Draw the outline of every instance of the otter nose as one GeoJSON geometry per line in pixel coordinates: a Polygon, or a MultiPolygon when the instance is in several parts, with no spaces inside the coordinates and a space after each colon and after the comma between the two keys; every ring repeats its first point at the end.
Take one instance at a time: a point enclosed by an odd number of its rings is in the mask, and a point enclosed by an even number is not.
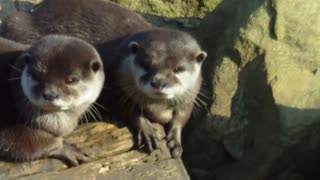
{"type": "Polygon", "coordinates": [[[150,82],[150,83],[153,88],[158,89],[163,89],[167,84],[165,80],[155,79],[150,82]]]}
{"type": "Polygon", "coordinates": [[[44,99],[48,101],[52,101],[58,98],[60,96],[58,94],[48,93],[44,92],[43,95],[44,99]]]}

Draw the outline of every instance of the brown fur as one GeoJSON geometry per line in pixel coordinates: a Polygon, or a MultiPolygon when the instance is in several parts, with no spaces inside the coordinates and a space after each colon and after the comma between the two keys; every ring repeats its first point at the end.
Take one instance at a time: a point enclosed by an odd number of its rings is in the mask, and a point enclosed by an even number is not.
{"type": "MultiPolygon", "coordinates": [[[[181,141],[179,137],[182,129],[188,120],[192,111],[193,105],[200,87],[201,82],[201,78],[194,84],[193,93],[184,98],[191,100],[181,104],[173,103],[167,101],[149,102],[144,102],[145,98],[144,94],[138,92],[136,95],[128,97],[129,92],[123,90],[128,84],[122,86],[117,86],[121,78],[125,78],[127,74],[119,74],[118,71],[124,58],[129,53],[128,44],[132,41],[137,41],[146,52],[157,49],[157,45],[160,41],[166,46],[171,43],[178,41],[181,45],[177,45],[170,51],[163,52],[164,55],[172,56],[171,60],[166,60],[160,64],[172,63],[171,66],[157,67],[163,70],[173,67],[180,58],[185,58],[186,54],[190,55],[190,59],[194,60],[200,51],[198,45],[194,39],[185,33],[178,31],[170,31],[153,27],[145,20],[135,13],[125,8],[123,8],[111,2],[100,0],[91,0],[89,4],[86,0],[45,0],[31,13],[17,13],[7,19],[2,28],[2,35],[9,38],[22,42],[32,42],[45,34],[60,33],[75,36],[83,39],[95,45],[103,60],[108,79],[107,81],[109,86],[113,82],[113,89],[111,93],[105,94],[100,98],[101,104],[108,104],[116,113],[118,109],[121,111],[116,114],[124,119],[132,119],[137,128],[141,137],[141,131],[146,139],[150,150],[153,150],[152,141],[158,144],[156,136],[149,122],[150,120],[171,126],[168,133],[169,146],[172,150],[175,157],[180,156],[182,152],[181,141]],[[130,105],[108,103],[121,101],[124,97],[127,98],[126,103],[130,105]],[[168,112],[169,116],[164,118],[159,117],[162,111],[168,112]],[[138,120],[141,115],[141,108],[146,116],[144,120],[138,120]],[[194,42],[194,45],[187,47],[189,41],[194,42]],[[108,96],[114,92],[113,98],[108,96]]],[[[140,60],[149,62],[153,59],[147,59],[139,52],[140,60]]],[[[170,80],[172,84],[177,83],[173,77],[170,80]]],[[[196,63],[193,60],[190,64],[196,63]]]]}
{"type": "MultiPolygon", "coordinates": [[[[66,135],[72,131],[77,125],[80,117],[87,109],[90,104],[84,104],[71,110],[61,111],[57,110],[49,111],[42,109],[30,102],[23,93],[21,87],[21,72],[26,65],[30,68],[41,61],[42,67],[48,76],[40,75],[41,83],[47,84],[51,81],[58,81],[59,77],[66,72],[76,69],[89,73],[91,66],[85,67],[82,65],[96,60],[102,67],[102,62],[92,46],[79,39],[63,36],[49,36],[41,39],[29,47],[18,43],[1,38],[0,41],[0,59],[2,63],[0,66],[1,70],[1,82],[2,86],[1,91],[2,98],[0,105],[1,110],[0,117],[0,156],[9,160],[20,161],[29,161],[37,159],[49,157],[56,158],[63,160],[70,165],[76,165],[89,159],[87,156],[71,145],[64,142],[62,136],[66,135]],[[28,54],[28,63],[26,64],[25,54],[28,54]],[[61,113],[64,118],[56,119],[54,117],[61,117],[61,113]],[[57,122],[56,126],[50,123],[57,122]],[[48,72],[52,70],[58,70],[55,72],[48,72]]],[[[103,68],[100,68],[98,72],[103,74],[103,68]]],[[[83,77],[89,78],[93,75],[87,75],[83,77]]],[[[85,80],[89,84],[92,79],[85,80]]],[[[44,91],[45,86],[38,89],[44,91]]],[[[71,94],[66,94],[67,98],[71,94]]]]}

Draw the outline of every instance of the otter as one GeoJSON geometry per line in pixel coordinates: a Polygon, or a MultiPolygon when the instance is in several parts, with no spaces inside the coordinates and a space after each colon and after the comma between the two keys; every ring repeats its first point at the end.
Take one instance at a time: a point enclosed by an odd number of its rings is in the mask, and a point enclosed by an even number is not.
{"type": "Polygon", "coordinates": [[[82,152],[74,146],[63,141],[63,137],[73,131],[78,124],[79,120],[89,109],[98,97],[104,83],[104,73],[102,60],[93,46],[77,38],[60,35],[50,35],[42,38],[29,46],[21,45],[17,43],[0,38],[1,47],[11,47],[9,48],[0,48],[1,68],[6,71],[1,71],[1,84],[9,85],[1,88],[2,95],[4,99],[0,102],[1,111],[0,115],[1,119],[0,138],[0,156],[8,160],[19,161],[29,161],[48,157],[55,158],[65,161],[68,165],[73,166],[77,165],[90,159],[86,154],[82,152]],[[8,69],[8,65],[12,66],[11,73],[8,69]],[[15,55],[8,56],[10,53],[15,55]]]}
{"type": "Polygon", "coordinates": [[[114,41],[129,34],[153,28],[151,24],[147,22],[144,18],[137,14],[112,2],[103,0],[91,0],[89,4],[87,0],[45,0],[35,6],[31,13],[25,12],[18,12],[13,14],[5,19],[1,26],[1,36],[9,39],[28,44],[31,43],[45,35],[52,34],[62,34],[75,36],[95,45],[99,44],[103,44],[110,41],[114,41]]]}
{"type": "MultiPolygon", "coordinates": [[[[133,118],[138,131],[138,145],[141,141],[141,134],[143,134],[150,150],[158,147],[158,140],[149,122],[150,120],[171,126],[168,131],[168,143],[174,157],[180,157],[182,152],[181,141],[181,130],[189,118],[201,83],[201,63],[206,57],[206,53],[202,51],[194,38],[184,32],[154,27],[139,15],[127,9],[110,2],[101,0],[91,0],[89,4],[84,0],[44,0],[40,5],[36,6],[32,13],[17,12],[2,23],[2,35],[20,42],[31,42],[47,34],[58,33],[74,36],[85,40],[94,45],[98,51],[103,61],[108,84],[111,88],[110,92],[102,94],[98,101],[109,108],[124,120],[133,118]],[[150,81],[151,76],[157,76],[158,80],[155,80],[145,88],[140,81],[131,79],[126,73],[127,68],[134,68],[129,72],[143,73],[148,70],[144,64],[152,64],[153,73],[149,73],[150,76],[144,76],[146,83],[150,81]],[[123,108],[124,104],[118,103],[123,98],[127,99],[125,104],[130,104],[129,109],[123,108]],[[176,71],[182,74],[170,72],[173,68],[178,68],[176,71]],[[133,88],[135,93],[124,88],[133,88]],[[132,53],[137,48],[137,54],[132,53]],[[131,55],[126,51],[131,49],[131,55]],[[138,65],[141,61],[141,69],[138,65]],[[144,116],[139,116],[141,112],[144,116]],[[155,109],[163,109],[158,111],[155,109]]],[[[139,75],[131,73],[137,80],[139,75]]]]}
{"type": "Polygon", "coordinates": [[[129,37],[120,44],[119,49],[120,56],[116,58],[118,63],[113,78],[113,82],[115,89],[116,98],[113,104],[117,104],[118,108],[123,107],[119,113],[123,119],[132,119],[138,130],[138,144],[140,145],[142,136],[146,140],[149,149],[159,148],[159,140],[150,123],[151,122],[159,123],[167,127],[167,141],[168,146],[171,150],[173,157],[180,157],[182,153],[181,138],[181,133],[183,128],[189,120],[198,93],[200,89],[202,80],[201,71],[201,65],[207,55],[200,47],[196,40],[188,34],[183,32],[165,29],[155,29],[138,33],[129,37]]]}

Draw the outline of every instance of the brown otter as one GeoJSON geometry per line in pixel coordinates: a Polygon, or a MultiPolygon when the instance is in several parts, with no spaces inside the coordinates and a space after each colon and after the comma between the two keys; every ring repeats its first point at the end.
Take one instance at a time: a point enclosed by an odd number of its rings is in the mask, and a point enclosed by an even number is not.
{"type": "Polygon", "coordinates": [[[173,157],[180,157],[182,153],[181,140],[181,131],[189,119],[198,93],[202,82],[201,71],[201,65],[206,56],[206,52],[202,51],[196,40],[188,34],[178,31],[162,29],[153,29],[153,30],[141,32],[128,37],[119,47],[119,51],[120,55],[118,59],[117,70],[114,74],[113,81],[116,89],[115,94],[125,100],[121,101],[117,98],[119,107],[126,107],[121,109],[121,114],[124,119],[132,119],[138,128],[139,134],[139,144],[141,141],[141,134],[147,142],[149,149],[158,148],[158,139],[150,123],[155,122],[168,126],[168,130],[167,139],[169,148],[171,148],[173,157]]]}
{"type": "MultiPolygon", "coordinates": [[[[91,0],[89,4],[84,0],[44,0],[41,4],[36,7],[32,13],[25,13],[21,12],[13,15],[4,22],[2,28],[2,35],[9,38],[22,42],[32,42],[44,35],[52,33],[60,33],[75,36],[83,39],[95,45],[103,60],[109,84],[114,84],[112,92],[116,98],[105,100],[104,97],[100,98],[100,104],[106,104],[117,101],[121,98],[128,97],[128,104],[135,106],[136,110],[126,113],[120,112],[116,114],[127,119],[132,117],[135,121],[139,131],[143,133],[150,149],[153,149],[150,137],[156,142],[156,137],[149,123],[149,120],[171,125],[168,135],[169,145],[173,150],[173,155],[176,157],[180,156],[182,151],[181,144],[181,130],[189,118],[195,99],[200,87],[201,81],[200,69],[201,63],[206,58],[206,53],[202,51],[194,38],[184,32],[155,28],[140,16],[111,2],[100,0],[91,0]],[[152,63],[152,73],[144,76],[147,89],[137,82],[137,84],[133,84],[135,81],[125,75],[126,66],[130,67],[142,73],[148,70],[152,63]],[[131,54],[125,50],[137,48],[137,55],[131,54]],[[147,86],[148,83],[155,74],[159,74],[153,82],[147,86]],[[129,90],[125,90],[126,87],[133,88],[135,93],[129,90]],[[127,61],[128,57],[139,60],[127,61]],[[142,68],[138,68],[141,66],[132,66],[140,63],[142,68]],[[139,116],[141,112],[145,112],[144,116],[139,116]],[[177,74],[171,71],[176,68],[177,74]],[[128,62],[137,62],[132,65],[128,62]],[[122,83],[125,79],[127,83],[122,83]],[[154,94],[155,89],[158,93],[154,94]],[[160,109],[158,112],[154,109],[160,109]],[[165,84],[165,88],[161,86],[165,84]]],[[[110,106],[114,111],[121,109],[129,110],[123,107],[118,103],[119,106],[112,105],[110,106]]],[[[130,73],[135,77],[139,79],[138,75],[130,73]]]]}
{"type": "Polygon", "coordinates": [[[31,43],[45,35],[58,33],[68,35],[75,36],[95,45],[100,44],[126,36],[131,33],[142,31],[153,27],[146,20],[139,15],[112,2],[101,0],[91,0],[89,4],[87,0],[45,0],[37,5],[31,13],[21,12],[14,13],[5,20],[1,26],[1,36],[23,43],[31,43]]]}
{"type": "Polygon", "coordinates": [[[80,117],[85,114],[88,109],[97,98],[102,88],[104,81],[104,74],[102,62],[94,47],[82,40],[76,38],[59,35],[51,35],[42,38],[29,47],[10,42],[4,39],[0,40],[1,47],[10,45],[12,48],[1,48],[1,68],[8,67],[9,62],[13,68],[10,74],[8,70],[2,72],[2,76],[8,79],[2,79],[1,84],[7,84],[11,86],[11,92],[8,88],[0,88],[6,101],[1,101],[0,105],[2,109],[0,114],[1,118],[0,139],[0,156],[10,160],[23,161],[28,161],[48,157],[60,159],[73,166],[88,160],[89,158],[72,145],[64,142],[62,136],[66,135],[73,131],[77,125],[80,117]],[[3,59],[6,55],[12,53],[17,53],[9,59],[3,59]],[[22,54],[16,59],[18,54],[22,54]]]}

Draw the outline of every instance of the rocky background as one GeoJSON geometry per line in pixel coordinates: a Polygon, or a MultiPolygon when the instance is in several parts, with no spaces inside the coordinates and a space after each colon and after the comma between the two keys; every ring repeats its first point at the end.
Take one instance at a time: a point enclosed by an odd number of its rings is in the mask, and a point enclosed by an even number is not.
{"type": "MultiPolygon", "coordinates": [[[[173,19],[144,14],[146,18],[158,25],[187,31],[193,34],[207,51],[209,55],[203,67],[204,81],[202,97],[208,105],[196,110],[193,117],[184,132],[184,151],[183,161],[192,179],[202,179],[231,180],[235,179],[254,180],[291,180],[320,179],[320,173],[318,164],[320,148],[320,75],[318,71],[320,64],[320,0],[224,0],[215,8],[220,1],[208,0],[179,0],[175,1],[165,0],[114,0],[121,4],[140,12],[169,17],[181,17],[173,19]],[[214,8],[203,20],[199,19],[214,8]],[[192,18],[182,18],[187,16],[192,16],[192,18]]],[[[17,9],[26,9],[30,7],[26,2],[13,2],[6,0],[0,0],[2,9],[0,15],[0,19],[17,9]]],[[[134,162],[140,162],[139,158],[134,162]]]]}

